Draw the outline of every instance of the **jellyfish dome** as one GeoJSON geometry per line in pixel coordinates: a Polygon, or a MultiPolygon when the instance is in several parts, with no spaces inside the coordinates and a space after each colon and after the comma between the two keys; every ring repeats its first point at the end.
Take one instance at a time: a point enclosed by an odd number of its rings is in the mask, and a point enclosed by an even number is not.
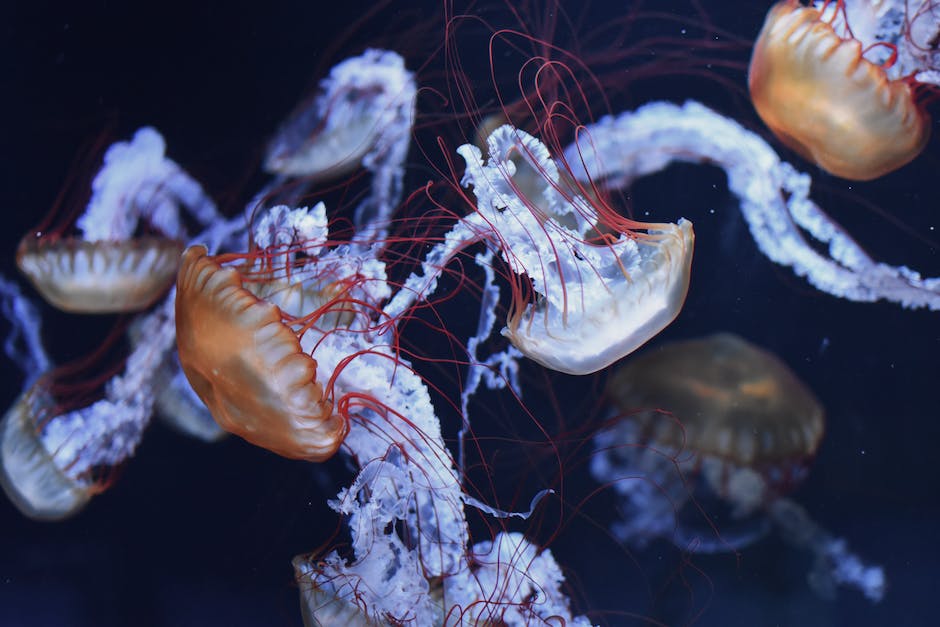
{"type": "Polygon", "coordinates": [[[820,596],[828,597],[837,586],[854,586],[874,602],[883,598],[885,577],[880,567],[868,566],[846,548],[846,543],[819,527],[801,506],[784,495],[806,477],[809,462],[815,455],[824,432],[824,410],[812,392],[777,357],[731,333],[720,333],[700,339],[679,342],[646,352],[617,370],[608,383],[608,394],[618,414],[613,423],[595,436],[596,455],[592,458],[591,471],[597,480],[611,485],[617,493],[622,520],[612,530],[621,541],[641,548],[654,538],[666,538],[685,551],[712,553],[743,549],[776,528],[789,545],[812,552],[816,561],[808,580],[820,596]]]}
{"type": "Polygon", "coordinates": [[[810,390],[775,356],[730,333],[719,333],[705,338],[675,343],[647,352],[618,369],[608,383],[608,394],[620,415],[626,416],[608,433],[599,437],[609,445],[603,457],[629,456],[628,464],[657,469],[651,475],[670,474],[676,462],[684,473],[698,478],[700,490],[731,510],[731,518],[743,521],[756,514],[773,498],[793,488],[805,475],[807,462],[813,457],[824,432],[824,410],[810,390]],[[622,445],[632,442],[641,444],[639,448],[622,445]]]}
{"type": "Polygon", "coordinates": [[[50,521],[63,519],[79,511],[89,502],[95,491],[95,485],[85,477],[71,476],[58,462],[55,452],[51,452],[44,446],[34,425],[35,417],[43,412],[49,402],[41,386],[35,386],[20,396],[0,422],[0,486],[21,512],[33,519],[50,521]]]}
{"type": "Polygon", "coordinates": [[[801,5],[797,0],[783,0],[771,9],[754,47],[749,72],[749,86],[753,104],[764,121],[784,144],[831,173],[851,180],[871,180],[899,168],[912,160],[924,149],[930,133],[930,118],[917,102],[912,79],[894,70],[902,40],[895,43],[876,30],[884,24],[905,24],[904,13],[885,13],[885,7],[894,3],[855,3],[861,5],[882,5],[874,19],[865,20],[853,13],[851,19],[842,3],[827,2],[819,8],[801,5]],[[869,60],[870,51],[879,47],[894,52],[887,59],[869,60]],[[868,21],[879,21],[871,38],[860,39],[868,21]]]}
{"type": "MultiPolygon", "coordinates": [[[[610,396],[621,411],[627,412],[642,408],[658,408],[672,413],[682,429],[659,429],[652,435],[658,443],[674,447],[685,445],[695,455],[722,459],[739,467],[753,467],[809,458],[815,453],[824,431],[824,410],[813,394],[779,358],[731,333],[719,333],[705,338],[675,343],[647,353],[625,365],[614,374],[609,383],[610,396]]],[[[650,427],[656,419],[646,412],[636,418],[650,427]]]]}

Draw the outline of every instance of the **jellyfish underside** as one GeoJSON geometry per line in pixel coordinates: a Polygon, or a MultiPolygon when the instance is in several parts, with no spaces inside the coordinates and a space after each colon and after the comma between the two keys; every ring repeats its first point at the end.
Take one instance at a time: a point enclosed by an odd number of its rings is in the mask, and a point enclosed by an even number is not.
{"type": "Polygon", "coordinates": [[[209,257],[204,247],[194,246],[185,251],[179,276],[176,306],[177,341],[181,365],[192,386],[222,428],[266,449],[288,458],[322,461],[333,455],[345,437],[347,426],[343,418],[333,413],[332,404],[324,397],[322,385],[317,381],[317,362],[301,349],[297,336],[282,322],[280,309],[273,304],[260,300],[243,287],[241,279],[235,269],[221,266],[209,257]]]}
{"type": "Polygon", "coordinates": [[[0,422],[0,486],[23,514],[37,520],[54,521],[66,518],[78,512],[89,502],[95,491],[94,484],[82,482],[70,477],[60,469],[42,443],[36,427],[37,411],[42,402],[40,390],[37,385],[23,393],[12,406],[0,422]]]}
{"type": "Polygon", "coordinates": [[[691,222],[681,219],[677,225],[662,225],[663,231],[652,231],[653,239],[638,244],[641,271],[634,276],[615,270],[620,275],[611,277],[603,298],[586,303],[579,302],[575,291],[567,309],[558,308],[546,301],[524,305],[518,317],[510,319],[503,333],[523,354],[544,366],[563,373],[582,375],[597,372],[636,350],[669,325],[681,311],[689,286],[694,237],[691,222]]]}
{"type": "Polygon", "coordinates": [[[68,238],[48,242],[27,236],[21,243],[17,252],[17,262],[20,269],[29,279],[46,301],[63,311],[88,314],[122,313],[142,310],[156,301],[165,291],[176,276],[182,244],[176,240],[154,237],[117,241],[102,241],[94,242],[68,238]]]}
{"type": "Polygon", "coordinates": [[[802,156],[835,175],[852,180],[871,180],[899,168],[914,159],[925,146],[930,133],[929,118],[917,105],[907,82],[902,79],[890,80],[882,67],[865,59],[860,41],[840,37],[828,22],[822,20],[819,11],[790,0],[784,0],[771,9],[755,45],[749,71],[749,85],[752,101],[760,116],[781,141],[802,156]]]}
{"type": "Polygon", "coordinates": [[[380,131],[374,119],[368,115],[369,111],[360,111],[354,108],[355,115],[346,114],[349,118],[347,124],[335,124],[326,128],[304,129],[298,128],[293,131],[299,133],[305,130],[310,135],[302,140],[298,139],[295,145],[273,146],[264,168],[269,172],[290,176],[307,177],[313,180],[327,180],[348,174],[361,166],[362,158],[373,146],[380,131]]]}

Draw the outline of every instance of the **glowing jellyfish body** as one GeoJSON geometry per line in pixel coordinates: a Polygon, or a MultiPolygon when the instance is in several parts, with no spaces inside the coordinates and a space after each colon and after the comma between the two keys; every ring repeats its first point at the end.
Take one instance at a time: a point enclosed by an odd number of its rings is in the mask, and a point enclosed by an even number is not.
{"type": "MultiPolygon", "coordinates": [[[[870,180],[897,169],[915,158],[925,146],[930,133],[930,117],[916,101],[911,81],[906,77],[890,77],[883,65],[869,60],[857,33],[845,26],[842,33],[836,30],[841,3],[827,3],[824,10],[803,6],[795,0],[783,0],[771,9],[755,45],[749,71],[749,88],[754,105],[763,120],[783,143],[829,172],[852,180],[870,180]]],[[[874,43],[897,45],[882,40],[865,42],[874,43]]],[[[895,28],[900,29],[904,25],[903,19],[895,28]]]]}
{"type": "Polygon", "coordinates": [[[472,242],[486,241],[501,254],[515,276],[512,305],[503,333],[523,355],[555,371],[582,375],[598,371],[637,349],[675,319],[684,303],[689,284],[694,238],[691,222],[681,219],[675,224],[646,224],[612,216],[609,208],[598,209],[567,179],[563,179],[547,148],[533,136],[507,125],[494,130],[487,140],[489,157],[485,160],[479,148],[469,143],[457,149],[467,166],[461,183],[475,195],[475,212],[458,222],[442,243],[428,254],[424,267],[425,276],[414,276],[385,310],[395,315],[417,296],[430,294],[448,259],[472,242]],[[609,238],[596,238],[598,227],[614,232],[609,238]]]}
{"type": "Polygon", "coordinates": [[[678,422],[662,420],[645,412],[635,418],[658,444],[675,450],[687,445],[690,452],[700,457],[721,459],[733,466],[759,468],[779,464],[798,464],[813,456],[824,433],[824,411],[815,396],[777,357],[732,334],[724,333],[702,339],[670,344],[648,352],[619,368],[609,381],[609,395],[623,413],[638,408],[661,408],[673,414],[678,422]]]}
{"type": "Polygon", "coordinates": [[[17,263],[46,301],[61,310],[76,313],[108,313],[138,311],[150,305],[164,292],[175,276],[182,245],[178,241],[150,238],[121,242],[91,242],[69,239],[58,242],[48,242],[27,237],[21,244],[17,252],[17,263]]]}
{"type": "Polygon", "coordinates": [[[311,103],[305,103],[284,123],[268,146],[265,168],[269,172],[295,177],[311,177],[317,180],[336,178],[373,161],[396,144],[403,129],[408,133],[413,122],[415,89],[412,75],[405,67],[403,58],[395,52],[370,49],[361,55],[345,60],[332,68],[329,76],[321,81],[318,92],[311,103]]]}
{"type": "MultiPolygon", "coordinates": [[[[192,247],[184,254],[177,284],[176,312],[177,342],[181,366],[194,389],[222,428],[255,444],[289,458],[323,461],[335,453],[346,434],[347,424],[324,395],[323,381],[318,379],[317,362],[302,349],[298,336],[284,321],[284,312],[274,303],[261,299],[243,286],[243,279],[235,268],[223,266],[208,256],[205,247],[192,247]]],[[[308,216],[304,209],[300,220],[308,216]]]]}
{"type": "Polygon", "coordinates": [[[805,477],[809,462],[815,454],[824,431],[824,412],[815,396],[777,357],[732,334],[722,333],[701,339],[674,343],[641,355],[617,370],[609,382],[608,393],[620,418],[596,436],[591,470],[597,481],[610,482],[619,495],[622,518],[613,531],[623,542],[641,546],[655,537],[667,537],[682,549],[703,552],[730,551],[748,546],[776,526],[790,543],[815,553],[817,585],[847,585],[856,587],[875,601],[884,593],[884,576],[879,568],[865,566],[836,539],[814,524],[800,506],[782,496],[805,477]],[[709,510],[725,513],[714,525],[702,513],[709,510]],[[843,576],[850,561],[859,565],[854,579],[843,576]]]}
{"type": "Polygon", "coordinates": [[[55,460],[54,455],[43,444],[36,427],[36,419],[44,413],[42,406],[50,401],[44,398],[41,387],[26,392],[14,403],[0,423],[0,486],[21,512],[31,518],[42,520],[58,520],[68,517],[83,508],[91,498],[95,490],[94,482],[83,476],[70,476],[55,460]]]}
{"type": "Polygon", "coordinates": [[[216,218],[215,204],[204,194],[200,186],[176,164],[165,156],[165,142],[156,130],[146,127],[139,130],[131,141],[114,143],[106,152],[103,165],[92,183],[92,194],[87,206],[75,225],[81,236],[75,237],[44,233],[26,235],[17,250],[17,264],[46,300],[62,310],[80,313],[108,313],[138,311],[154,303],[174,280],[185,235],[179,210],[186,208],[199,223],[208,224],[216,218]],[[157,235],[138,236],[141,221],[157,235]]]}

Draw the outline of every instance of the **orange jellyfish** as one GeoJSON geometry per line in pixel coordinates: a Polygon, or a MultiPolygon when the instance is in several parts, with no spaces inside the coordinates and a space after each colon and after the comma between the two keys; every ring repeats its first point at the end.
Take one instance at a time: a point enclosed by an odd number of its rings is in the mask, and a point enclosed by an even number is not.
{"type": "Polygon", "coordinates": [[[826,2],[819,8],[803,6],[796,0],[782,0],[771,9],[754,47],[749,72],[749,85],[752,101],[761,118],[784,144],[831,173],[851,180],[871,180],[897,169],[911,161],[924,149],[930,133],[930,120],[921,103],[917,101],[917,82],[913,75],[897,75],[897,70],[889,72],[898,60],[898,48],[906,42],[895,43],[876,38],[861,40],[862,18],[851,20],[858,28],[849,28],[849,17],[843,2],[826,2]],[[871,61],[865,56],[878,46],[892,52],[881,64],[871,61]]]}
{"type": "Polygon", "coordinates": [[[885,588],[884,574],[879,567],[866,565],[839,540],[812,521],[805,509],[784,495],[804,479],[824,433],[824,410],[812,392],[775,356],[730,333],[719,333],[705,338],[674,343],[645,353],[619,369],[609,380],[608,393],[620,418],[596,436],[591,471],[597,480],[611,485],[618,494],[622,519],[612,531],[625,543],[642,546],[656,537],[668,538],[681,549],[696,552],[721,552],[744,548],[775,528],[794,547],[810,551],[815,559],[810,582],[821,596],[828,596],[837,586],[853,586],[875,602],[881,599],[885,588]]]}
{"type": "Polygon", "coordinates": [[[729,503],[740,518],[752,514],[774,497],[793,487],[803,477],[808,461],[813,457],[824,432],[824,410],[813,394],[778,358],[733,334],[721,333],[706,338],[675,343],[644,354],[621,367],[609,381],[608,392],[618,410],[627,417],[640,443],[648,443],[658,452],[677,456],[686,470],[700,475],[706,489],[729,503]]]}
{"type": "Polygon", "coordinates": [[[348,427],[345,419],[334,411],[333,404],[325,397],[323,382],[318,379],[317,362],[303,350],[296,334],[283,320],[284,314],[274,303],[261,299],[246,288],[238,271],[208,256],[205,247],[193,246],[184,253],[177,283],[176,318],[179,360],[192,386],[222,428],[262,447],[289,458],[323,461],[335,453],[344,439],[348,427]]]}
{"type": "Polygon", "coordinates": [[[214,204],[203,192],[200,186],[175,163],[166,157],[164,140],[156,130],[146,127],[139,130],[131,141],[114,143],[106,152],[103,165],[92,183],[92,194],[87,206],[72,226],[62,225],[49,229],[46,223],[22,239],[17,251],[17,265],[47,302],[62,310],[78,313],[112,313],[137,311],[148,307],[166,291],[175,276],[186,234],[181,217],[181,208],[186,208],[198,223],[207,224],[217,217],[214,204]]]}

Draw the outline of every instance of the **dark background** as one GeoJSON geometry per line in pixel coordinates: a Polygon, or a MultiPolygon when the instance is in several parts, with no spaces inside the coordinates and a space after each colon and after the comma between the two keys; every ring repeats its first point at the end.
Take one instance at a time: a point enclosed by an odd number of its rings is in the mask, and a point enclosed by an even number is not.
{"type": "MultiPolygon", "coordinates": [[[[599,622],[636,625],[653,616],[669,624],[828,625],[934,625],[940,582],[940,555],[935,530],[940,519],[938,314],[883,304],[850,303],[817,292],[787,270],[774,266],[758,252],[718,170],[685,166],[648,178],[632,192],[632,206],[659,219],[691,218],[697,235],[693,282],[685,310],[656,342],[730,329],[777,353],[814,389],[827,408],[828,430],[811,475],[794,496],[818,521],[868,560],[885,566],[890,586],[886,599],[874,607],[850,590],[830,602],[816,598],[803,581],[809,559],[771,538],[735,556],[696,557],[683,567],[683,556],[665,544],[632,555],[617,549],[594,527],[600,516],[573,521],[551,545],[560,563],[569,569],[576,605],[599,622]]],[[[161,3],[130,7],[112,1],[6,3],[0,21],[1,175],[4,213],[2,272],[12,278],[15,242],[48,211],[80,148],[108,130],[117,140],[144,124],[154,124],[167,139],[169,155],[205,185],[224,208],[238,208],[260,180],[254,173],[263,144],[282,118],[333,63],[370,41],[392,46],[402,24],[422,16],[426,33],[442,34],[438,2],[391,4],[385,17],[342,35],[363,13],[363,2],[161,3]]],[[[343,471],[341,462],[322,469],[284,460],[233,439],[214,445],[195,443],[155,423],[114,487],[72,520],[55,524],[32,523],[0,499],[0,626],[81,625],[300,625],[290,558],[326,543],[338,522],[325,505],[343,471]]],[[[875,183],[848,184],[795,161],[814,176],[814,198],[879,258],[939,276],[937,167],[940,148],[935,139],[917,162],[875,183]]],[[[729,98],[723,85],[701,78],[665,79],[634,84],[621,107],[660,97],[703,99],[756,129],[760,126],[747,106],[729,98]]],[[[61,361],[82,354],[102,338],[114,319],[81,320],[43,308],[47,344],[61,361]]],[[[746,37],[755,36],[769,2],[701,2],[712,23],[746,37]]],[[[14,364],[2,364],[4,404],[18,395],[22,378],[14,364]]],[[[587,25],[610,17],[606,3],[571,3],[587,25]]],[[[561,401],[596,389],[559,376],[556,394],[561,401]]],[[[700,20],[686,3],[665,2],[654,7],[700,20]]],[[[416,56],[434,48],[425,42],[403,42],[416,56]]],[[[744,86],[743,72],[731,70],[724,75],[744,86]]],[[[411,155],[416,168],[428,178],[419,153],[411,155]]],[[[463,61],[485,72],[486,58],[463,61]]],[[[409,56],[410,68],[424,62],[409,56]]]]}

